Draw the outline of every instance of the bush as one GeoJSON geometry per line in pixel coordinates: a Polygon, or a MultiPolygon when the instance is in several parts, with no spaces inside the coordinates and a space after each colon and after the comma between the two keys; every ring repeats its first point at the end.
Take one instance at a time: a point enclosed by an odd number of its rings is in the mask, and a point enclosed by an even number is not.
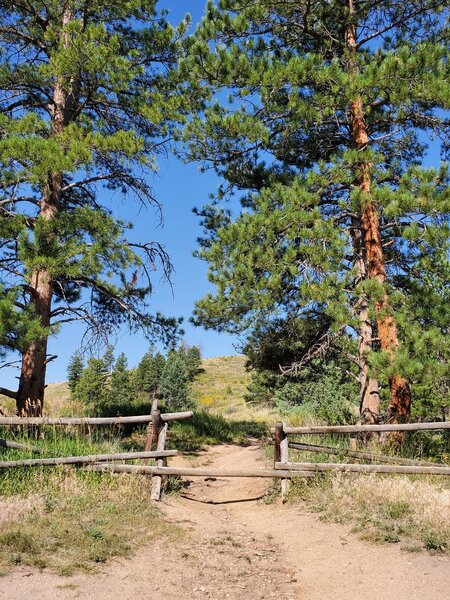
{"type": "Polygon", "coordinates": [[[310,381],[299,383],[289,382],[275,392],[273,399],[274,406],[283,413],[290,414],[295,413],[311,419],[316,419],[328,425],[341,425],[355,422],[358,414],[358,406],[351,386],[341,382],[331,374],[329,374],[316,381],[310,381]]]}

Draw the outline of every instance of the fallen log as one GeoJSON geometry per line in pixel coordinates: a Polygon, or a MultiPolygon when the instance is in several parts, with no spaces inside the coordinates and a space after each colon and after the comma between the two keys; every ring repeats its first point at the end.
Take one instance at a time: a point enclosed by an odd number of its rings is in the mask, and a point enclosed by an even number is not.
{"type": "Polygon", "coordinates": [[[275,462],[275,469],[309,471],[313,472],[328,471],[338,471],[364,473],[379,473],[412,474],[445,475],[450,475],[450,467],[430,467],[386,465],[366,465],[338,463],[297,463],[287,462],[289,463],[275,462]]]}
{"type": "MultiPolygon", "coordinates": [[[[0,417],[0,426],[27,425],[64,425],[68,426],[73,425],[117,425],[135,423],[147,423],[152,421],[152,415],[139,415],[141,416],[118,417],[82,417],[84,418],[76,417],[59,418],[43,417],[0,417]]],[[[193,411],[161,414],[161,418],[163,422],[167,422],[188,419],[194,415],[193,411]]]]}
{"type": "MultiPolygon", "coordinates": [[[[341,433],[360,433],[383,432],[406,431],[418,431],[429,430],[450,429],[450,422],[432,422],[428,423],[417,423],[395,424],[369,425],[324,426],[296,427],[284,427],[285,434],[318,434],[341,433]]],[[[275,433],[276,428],[271,428],[271,433],[275,433]]]]}
{"type": "Polygon", "coordinates": [[[344,455],[353,458],[368,460],[377,460],[384,462],[401,465],[422,466],[432,466],[445,467],[445,464],[428,462],[414,459],[408,459],[390,455],[386,455],[373,453],[369,453],[341,448],[293,442],[289,442],[289,448],[304,451],[338,455],[344,455]]]}
{"type": "Polygon", "coordinates": [[[95,463],[102,461],[134,460],[146,458],[156,458],[172,456],[177,456],[177,450],[167,450],[165,451],[135,452],[112,454],[89,455],[83,456],[61,457],[37,459],[28,459],[12,461],[0,461],[0,468],[26,467],[43,466],[48,466],[72,464],[95,463]]]}
{"type": "Polygon", "coordinates": [[[4,447],[6,448],[23,450],[29,452],[31,452],[37,454],[41,454],[42,452],[40,448],[35,447],[24,444],[19,443],[8,440],[0,439],[0,447],[4,447]]]}
{"type": "Polygon", "coordinates": [[[99,464],[86,467],[91,471],[120,472],[149,475],[165,475],[199,477],[218,477],[222,478],[233,477],[259,477],[283,479],[285,478],[310,477],[314,475],[311,471],[297,471],[280,470],[276,469],[272,470],[267,469],[263,470],[254,469],[230,470],[207,468],[159,467],[134,465],[121,465],[99,464]]]}

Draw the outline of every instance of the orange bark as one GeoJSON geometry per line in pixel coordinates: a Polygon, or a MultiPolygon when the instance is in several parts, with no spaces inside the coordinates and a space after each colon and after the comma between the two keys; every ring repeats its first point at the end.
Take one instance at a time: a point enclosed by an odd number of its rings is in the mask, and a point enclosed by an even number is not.
{"type": "MultiPolygon", "coordinates": [[[[363,196],[363,202],[361,210],[361,218],[367,267],[367,275],[369,279],[377,280],[383,288],[381,298],[375,302],[375,312],[379,339],[382,350],[394,357],[399,345],[397,325],[393,315],[385,285],[386,279],[385,261],[381,236],[377,206],[371,197],[371,185],[372,181],[371,170],[372,165],[367,161],[362,160],[359,165],[357,176],[359,186],[363,196]]],[[[399,373],[389,379],[390,393],[390,402],[387,413],[388,420],[394,422],[409,420],[411,401],[411,389],[409,381],[399,373]]],[[[364,109],[363,100],[359,97],[352,101],[350,105],[352,143],[357,150],[362,151],[369,145],[369,136],[364,117],[364,109]]],[[[349,12],[351,21],[347,29],[346,37],[347,47],[349,51],[349,70],[351,75],[356,73],[357,68],[356,61],[357,44],[356,37],[355,9],[353,0],[349,0],[349,12]]]]}
{"type": "MultiPolygon", "coordinates": [[[[31,344],[22,354],[21,372],[16,400],[16,408],[18,416],[41,416],[43,412],[47,358],[48,333],[45,333],[41,338],[31,344]]],[[[30,301],[40,321],[40,325],[48,331],[51,320],[51,309],[54,284],[47,269],[42,268],[31,271],[28,284],[31,294],[30,301]]],[[[56,217],[59,211],[62,192],[63,178],[62,173],[49,173],[48,180],[42,189],[39,216],[43,221],[51,221],[56,217]]],[[[65,86],[62,78],[58,78],[54,87],[53,98],[52,130],[55,135],[59,135],[70,120],[73,93],[65,91],[65,86]]],[[[72,18],[71,3],[67,3],[62,14],[62,26],[66,27],[72,18]]],[[[67,45],[69,41],[67,33],[63,33],[63,43],[67,45]]]]}

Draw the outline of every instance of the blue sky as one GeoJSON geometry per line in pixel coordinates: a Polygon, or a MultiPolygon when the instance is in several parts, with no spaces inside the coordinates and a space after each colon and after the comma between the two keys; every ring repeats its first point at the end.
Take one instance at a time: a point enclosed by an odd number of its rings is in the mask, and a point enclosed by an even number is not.
{"type": "MultiPolygon", "coordinates": [[[[134,223],[133,238],[140,241],[158,241],[164,245],[171,258],[175,270],[172,280],[173,288],[162,282],[156,273],[154,281],[154,293],[150,306],[152,312],[159,311],[168,316],[184,317],[185,342],[201,346],[204,357],[234,354],[239,341],[236,337],[196,328],[189,321],[195,301],[211,289],[206,277],[207,265],[191,255],[197,246],[196,239],[201,233],[198,218],[192,212],[193,207],[206,204],[209,194],[217,189],[220,182],[212,171],[201,173],[197,165],[185,165],[173,156],[160,157],[158,174],[150,176],[149,180],[157,198],[163,206],[164,225],[160,227],[157,212],[151,209],[145,210],[135,203],[124,204],[118,196],[116,204],[118,215],[134,223]]],[[[72,324],[65,327],[59,335],[50,340],[49,353],[58,355],[58,359],[49,364],[47,382],[66,380],[66,367],[70,356],[79,347],[83,333],[82,325],[72,324]]],[[[159,8],[170,7],[169,21],[177,24],[187,11],[192,15],[192,27],[200,20],[207,0],[161,0],[159,8]]],[[[125,352],[131,366],[135,366],[149,346],[143,335],[130,334],[123,330],[112,342],[116,342],[116,353],[125,352]]],[[[2,373],[2,385],[14,387],[14,378],[18,373],[12,369],[8,374],[5,369],[2,373]]],[[[436,164],[440,160],[433,143],[425,163],[436,164]]]]}
{"type": "MultiPolygon", "coordinates": [[[[131,202],[125,206],[118,196],[116,204],[118,215],[134,223],[133,238],[142,241],[158,241],[164,245],[171,258],[175,271],[172,279],[173,289],[166,283],[161,283],[158,273],[153,280],[154,294],[149,306],[153,312],[159,311],[168,316],[184,317],[185,342],[201,346],[204,357],[237,353],[234,347],[238,338],[197,328],[189,323],[195,300],[200,298],[211,288],[206,279],[207,265],[191,255],[196,247],[196,239],[201,233],[198,218],[192,212],[193,206],[200,206],[207,202],[209,194],[217,189],[219,181],[212,172],[200,173],[198,166],[184,164],[173,156],[160,157],[158,174],[148,176],[157,198],[163,205],[164,225],[160,227],[158,214],[151,208],[147,210],[140,208],[137,203],[131,202]]],[[[58,359],[48,364],[47,382],[66,380],[66,364],[73,352],[79,347],[83,333],[83,326],[76,324],[69,324],[62,329],[58,336],[51,338],[49,345],[49,353],[58,355],[58,359]]],[[[125,352],[130,366],[135,366],[149,346],[143,335],[122,332],[116,337],[116,353],[125,352]]],[[[202,16],[206,0],[177,1],[164,0],[159,3],[160,8],[170,7],[169,21],[176,25],[187,12],[191,14],[193,28],[202,16]]],[[[18,371],[6,368],[2,373],[2,385],[14,387],[18,371]]]]}

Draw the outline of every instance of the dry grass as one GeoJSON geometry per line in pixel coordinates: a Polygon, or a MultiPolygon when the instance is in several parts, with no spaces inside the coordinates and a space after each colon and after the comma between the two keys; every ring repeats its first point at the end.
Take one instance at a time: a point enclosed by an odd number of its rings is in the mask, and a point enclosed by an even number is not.
{"type": "MultiPolygon", "coordinates": [[[[45,391],[45,402],[44,411],[47,416],[65,416],[78,415],[82,414],[83,408],[81,404],[70,401],[70,393],[67,382],[56,382],[48,385],[45,391]]],[[[15,401],[0,395],[0,408],[7,414],[12,416],[15,412],[15,401]]]]}
{"type": "Polygon", "coordinates": [[[159,512],[149,501],[149,481],[140,476],[97,474],[78,471],[68,468],[34,471],[32,488],[40,491],[5,497],[0,504],[1,531],[0,536],[0,572],[6,573],[13,565],[21,564],[49,569],[63,575],[69,575],[77,571],[93,571],[97,565],[117,556],[129,555],[141,544],[161,535],[175,534],[176,529],[159,518],[159,512]]]}
{"type": "Polygon", "coordinates": [[[193,384],[193,398],[200,408],[219,415],[231,420],[252,420],[262,423],[272,424],[275,419],[274,413],[265,408],[249,406],[245,401],[244,397],[250,378],[250,373],[245,369],[246,357],[241,355],[209,358],[202,361],[202,371],[196,378],[193,384]]]}
{"type": "Polygon", "coordinates": [[[376,542],[401,543],[404,550],[415,551],[426,549],[433,551],[448,552],[450,548],[450,489],[445,479],[439,477],[424,479],[404,476],[352,475],[339,473],[318,478],[314,483],[295,482],[293,489],[292,496],[300,495],[312,509],[322,513],[323,518],[342,523],[353,523],[353,531],[365,539],[376,542]]]}

